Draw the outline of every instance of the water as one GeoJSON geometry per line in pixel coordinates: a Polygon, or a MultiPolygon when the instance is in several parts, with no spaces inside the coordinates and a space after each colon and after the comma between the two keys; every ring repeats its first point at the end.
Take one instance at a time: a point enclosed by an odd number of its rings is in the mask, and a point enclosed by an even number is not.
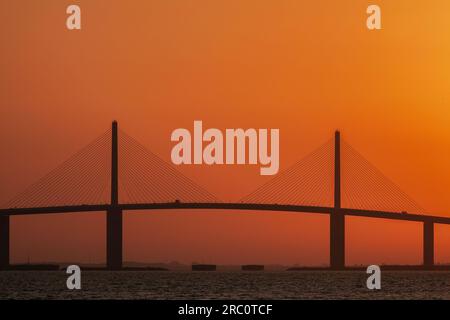
{"type": "Polygon", "coordinates": [[[27,271],[23,272],[11,271],[2,271],[0,275],[0,299],[445,299],[450,300],[450,271],[427,272],[423,271],[382,271],[382,289],[378,291],[369,291],[366,287],[367,274],[363,271],[332,272],[328,271],[274,272],[170,272],[148,271],[82,271],[82,290],[69,291],[66,287],[67,275],[62,271],[27,271]]]}

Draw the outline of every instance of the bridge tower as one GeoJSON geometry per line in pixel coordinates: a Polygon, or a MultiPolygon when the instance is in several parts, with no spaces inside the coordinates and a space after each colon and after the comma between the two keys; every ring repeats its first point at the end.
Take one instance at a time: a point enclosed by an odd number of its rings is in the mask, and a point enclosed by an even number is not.
{"type": "Polygon", "coordinates": [[[334,208],[330,216],[330,267],[336,270],[345,269],[345,215],[341,209],[341,171],[340,132],[336,130],[335,135],[334,170],[334,208]]]}
{"type": "Polygon", "coordinates": [[[433,221],[429,220],[427,220],[423,222],[423,265],[425,269],[432,269],[434,266],[434,225],[433,221]]]}
{"type": "Polygon", "coordinates": [[[113,270],[122,269],[122,234],[123,230],[122,227],[123,223],[122,218],[122,210],[119,206],[118,171],[118,125],[116,121],[113,121],[112,126],[111,162],[111,201],[109,209],[107,211],[107,268],[113,270]]]}
{"type": "Polygon", "coordinates": [[[2,269],[6,269],[9,267],[10,263],[10,227],[10,216],[8,215],[1,215],[0,218],[0,270],[2,269]]]}

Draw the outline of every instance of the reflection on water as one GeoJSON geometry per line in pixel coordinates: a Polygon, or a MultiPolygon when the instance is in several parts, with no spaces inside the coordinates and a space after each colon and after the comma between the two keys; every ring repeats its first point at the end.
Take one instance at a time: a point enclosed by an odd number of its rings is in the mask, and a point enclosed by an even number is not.
{"type": "Polygon", "coordinates": [[[382,271],[382,289],[378,291],[369,291],[366,287],[367,274],[363,271],[340,272],[324,271],[276,272],[169,272],[145,271],[122,271],[118,272],[102,271],[82,271],[82,289],[78,291],[69,291],[66,287],[67,275],[62,271],[38,272],[28,271],[24,272],[4,271],[0,273],[0,299],[7,299],[450,299],[450,272],[400,271],[382,271]]]}

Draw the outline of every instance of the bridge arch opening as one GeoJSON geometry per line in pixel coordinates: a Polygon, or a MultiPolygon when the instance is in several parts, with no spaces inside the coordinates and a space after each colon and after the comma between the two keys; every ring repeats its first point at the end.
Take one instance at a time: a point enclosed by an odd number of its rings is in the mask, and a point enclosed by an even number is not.
{"type": "Polygon", "coordinates": [[[418,266],[423,264],[423,222],[403,221],[346,216],[347,229],[346,239],[347,237],[346,255],[347,265],[363,265],[365,266],[373,264],[382,265],[405,265],[418,266]]]}
{"type": "Polygon", "coordinates": [[[140,258],[146,261],[176,261],[188,264],[195,262],[225,265],[254,264],[293,266],[304,266],[327,267],[329,263],[328,232],[329,224],[327,215],[297,214],[282,212],[236,211],[213,209],[215,210],[182,210],[173,209],[165,211],[143,212],[124,212],[124,263],[140,258]]]}

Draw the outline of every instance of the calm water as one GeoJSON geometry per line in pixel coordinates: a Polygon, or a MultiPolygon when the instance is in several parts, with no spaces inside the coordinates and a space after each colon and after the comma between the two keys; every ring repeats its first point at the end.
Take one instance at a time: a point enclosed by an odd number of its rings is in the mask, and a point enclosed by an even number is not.
{"type": "Polygon", "coordinates": [[[367,275],[363,271],[341,272],[307,271],[293,272],[188,272],[124,271],[120,272],[92,271],[82,271],[82,291],[70,291],[66,289],[66,275],[63,271],[57,272],[21,272],[5,271],[0,273],[0,299],[450,299],[450,272],[398,271],[383,271],[382,276],[382,291],[369,291],[365,285],[367,275]]]}

